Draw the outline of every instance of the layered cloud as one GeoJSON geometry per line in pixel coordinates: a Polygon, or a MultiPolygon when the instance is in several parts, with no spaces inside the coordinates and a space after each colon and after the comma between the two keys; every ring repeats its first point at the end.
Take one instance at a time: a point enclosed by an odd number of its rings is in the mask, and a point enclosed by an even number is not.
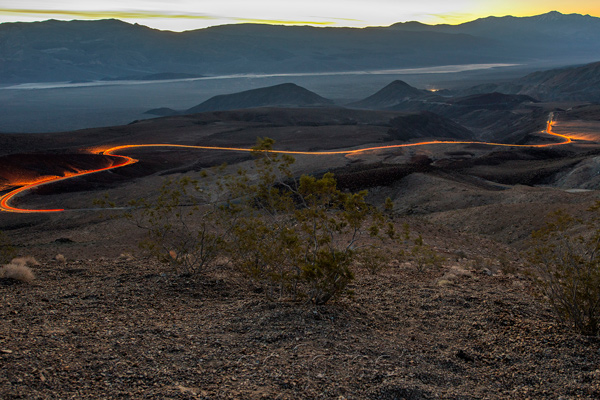
{"type": "Polygon", "coordinates": [[[490,15],[512,15],[519,16],[539,14],[553,10],[600,15],[600,3],[596,0],[572,0],[568,4],[554,0],[467,0],[424,0],[413,2],[394,0],[285,0],[223,0],[217,1],[167,0],[106,0],[102,2],[87,0],[57,0],[52,2],[37,0],[21,0],[18,7],[0,7],[0,22],[19,21],[34,21],[48,19],[92,19],[115,18],[159,28],[179,31],[229,23],[252,22],[257,23],[328,26],[352,26],[387,25],[397,22],[415,20],[427,23],[458,23],[490,15]]]}

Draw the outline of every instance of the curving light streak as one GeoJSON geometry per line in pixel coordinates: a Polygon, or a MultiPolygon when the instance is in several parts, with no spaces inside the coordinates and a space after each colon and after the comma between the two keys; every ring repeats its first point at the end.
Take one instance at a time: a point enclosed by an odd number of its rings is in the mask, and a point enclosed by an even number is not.
{"type": "MultiPolygon", "coordinates": [[[[167,144],[139,144],[137,145],[124,145],[103,149],[96,149],[89,152],[120,158],[121,162],[105,168],[80,172],[72,175],[59,177],[51,177],[16,189],[0,197],[0,211],[20,213],[48,213],[65,211],[62,209],[49,209],[41,210],[23,209],[11,206],[10,201],[19,195],[36,187],[59,181],[109,170],[135,163],[139,160],[126,156],[114,154],[123,150],[138,148],[166,147],[199,150],[211,150],[245,152],[253,152],[254,150],[250,148],[222,147],[167,144]]],[[[504,147],[518,147],[539,148],[564,145],[572,142],[572,138],[566,135],[558,134],[552,131],[553,122],[552,115],[547,124],[546,133],[552,136],[563,138],[562,142],[531,145],[508,144],[472,141],[433,141],[363,148],[352,150],[326,151],[302,151],[272,150],[273,153],[298,155],[344,155],[348,156],[363,153],[390,149],[440,144],[477,144],[504,147]]]]}
{"type": "Polygon", "coordinates": [[[138,161],[130,157],[118,155],[113,157],[121,158],[121,162],[108,167],[94,170],[84,171],[60,177],[50,177],[24,186],[10,192],[0,198],[0,211],[23,213],[41,213],[60,212],[65,210],[63,209],[56,209],[34,210],[17,208],[10,206],[9,201],[18,195],[33,188],[42,186],[47,184],[65,180],[72,178],[109,170],[121,167],[135,163],[138,161]]]}

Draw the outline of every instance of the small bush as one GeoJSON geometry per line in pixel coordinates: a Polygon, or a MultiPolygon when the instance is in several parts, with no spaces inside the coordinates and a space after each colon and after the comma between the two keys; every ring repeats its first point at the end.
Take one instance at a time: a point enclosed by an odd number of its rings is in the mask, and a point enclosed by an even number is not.
{"type": "Polygon", "coordinates": [[[125,252],[126,253],[122,253],[117,257],[117,261],[126,262],[127,262],[135,260],[135,258],[131,253],[125,252]]]}
{"type": "Polygon", "coordinates": [[[5,278],[16,280],[25,283],[31,283],[35,278],[33,271],[26,264],[35,265],[40,265],[33,257],[14,258],[9,264],[3,266],[0,270],[0,277],[5,278]]]}
{"type": "Polygon", "coordinates": [[[66,264],[66,257],[62,254],[57,254],[55,257],[55,261],[62,264],[66,264]]]}
{"type": "Polygon", "coordinates": [[[414,236],[411,234],[410,227],[407,223],[403,223],[401,234],[397,235],[393,234],[393,228],[390,228],[392,233],[388,235],[395,239],[396,249],[396,257],[400,260],[404,259],[405,260],[412,261],[415,265],[418,272],[423,272],[428,268],[433,267],[440,268],[446,259],[440,255],[428,245],[424,241],[421,235],[414,236]]]}
{"type": "Polygon", "coordinates": [[[445,258],[441,256],[429,246],[425,244],[423,239],[421,235],[418,235],[413,241],[414,245],[410,251],[406,254],[415,262],[418,271],[422,272],[428,267],[433,267],[440,268],[445,260],[445,258]]]}
{"type": "Polygon", "coordinates": [[[38,266],[42,265],[32,256],[23,256],[25,257],[14,258],[11,262],[11,263],[16,264],[29,265],[38,266]]]}
{"type": "MultiPolygon", "coordinates": [[[[600,331],[600,230],[598,216],[590,218],[586,224],[563,211],[553,213],[543,229],[533,232],[533,248],[529,255],[529,259],[536,282],[540,291],[548,300],[558,319],[572,326],[577,332],[587,335],[597,335],[600,331]]],[[[600,201],[591,211],[597,211],[600,207],[600,201]]]]}
{"type": "Polygon", "coordinates": [[[133,210],[125,216],[147,232],[146,239],[140,243],[140,247],[157,257],[160,261],[172,265],[175,272],[181,272],[191,274],[196,274],[204,272],[211,267],[223,250],[228,231],[224,230],[225,223],[223,211],[218,199],[214,198],[215,191],[201,186],[200,182],[186,177],[176,180],[168,179],[162,186],[158,199],[151,201],[139,199],[129,203],[133,210]]]}

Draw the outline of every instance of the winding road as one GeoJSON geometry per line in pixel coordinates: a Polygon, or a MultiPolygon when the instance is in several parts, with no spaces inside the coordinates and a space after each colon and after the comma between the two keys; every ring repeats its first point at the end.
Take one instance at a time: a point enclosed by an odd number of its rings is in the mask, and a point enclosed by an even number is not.
{"type": "MultiPolygon", "coordinates": [[[[62,209],[44,209],[36,210],[19,208],[11,205],[12,200],[35,188],[52,183],[82,176],[101,172],[123,167],[138,162],[133,158],[115,153],[130,149],[147,148],[180,148],[194,150],[210,150],[244,152],[253,152],[251,148],[222,147],[164,144],[140,144],[138,145],[124,145],[103,149],[97,149],[90,152],[97,154],[109,155],[117,158],[118,162],[109,167],[99,169],[83,171],[66,176],[52,177],[18,188],[0,197],[0,212],[25,213],[52,213],[66,211],[62,209]]],[[[326,155],[355,155],[361,153],[408,147],[441,144],[479,144],[491,146],[539,148],[564,145],[572,142],[572,137],[555,133],[551,130],[554,122],[551,112],[545,132],[549,135],[561,138],[562,142],[556,142],[532,145],[524,145],[469,141],[432,141],[364,148],[352,150],[328,151],[297,151],[273,150],[274,153],[297,155],[311,155],[315,156],[326,155]]]]}

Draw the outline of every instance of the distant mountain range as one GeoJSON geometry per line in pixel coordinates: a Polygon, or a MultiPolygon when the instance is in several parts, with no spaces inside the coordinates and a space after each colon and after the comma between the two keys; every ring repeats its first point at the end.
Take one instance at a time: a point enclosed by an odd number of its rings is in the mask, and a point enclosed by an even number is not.
{"type": "Polygon", "coordinates": [[[227,25],[179,33],[156,30],[115,20],[62,22],[53,20],[33,23],[0,23],[0,83],[97,80],[151,76],[160,77],[215,75],[239,73],[276,73],[353,71],[481,63],[510,63],[551,62],[566,65],[593,59],[600,51],[600,18],[574,14],[568,15],[552,12],[541,16],[521,18],[510,17],[486,18],[459,25],[426,25],[414,22],[362,29],[346,28],[319,28],[303,26],[281,26],[250,24],[227,25]]]}
{"type": "MultiPolygon", "coordinates": [[[[524,103],[535,103],[540,101],[579,101],[600,102],[600,61],[586,65],[535,72],[512,82],[497,84],[493,83],[480,85],[457,92],[446,91],[443,96],[431,91],[418,89],[400,80],[394,81],[372,95],[362,100],[343,105],[357,109],[413,111],[430,111],[451,117],[475,110],[510,110],[524,103]]],[[[202,103],[183,111],[179,111],[168,108],[159,108],[150,110],[145,113],[161,116],[261,107],[317,107],[334,105],[333,101],[292,83],[286,83],[273,86],[213,97],[202,103]]]]}
{"type": "MultiPolygon", "coordinates": [[[[394,81],[375,93],[362,100],[344,106],[353,109],[416,112],[408,117],[399,118],[389,131],[390,137],[400,140],[423,136],[435,136],[435,132],[445,132],[445,137],[464,139],[474,137],[492,140],[516,142],[528,139],[529,134],[543,129],[546,117],[544,111],[535,104],[540,101],[564,101],[573,100],[593,102],[600,102],[600,62],[581,66],[536,72],[509,83],[479,85],[460,92],[444,92],[442,96],[436,92],[418,89],[400,80],[394,81]]],[[[332,101],[292,83],[287,83],[274,86],[214,97],[184,111],[177,111],[166,108],[150,110],[146,113],[163,116],[264,107],[330,107],[335,105],[332,101]]]]}

